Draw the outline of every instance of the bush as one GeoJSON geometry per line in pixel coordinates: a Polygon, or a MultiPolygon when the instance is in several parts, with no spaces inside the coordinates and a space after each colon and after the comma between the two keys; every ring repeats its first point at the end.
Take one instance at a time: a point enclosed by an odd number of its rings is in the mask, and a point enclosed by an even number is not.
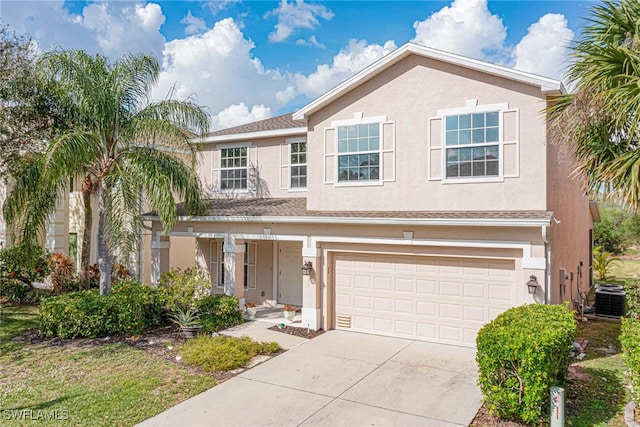
{"type": "Polygon", "coordinates": [[[4,249],[0,249],[0,289],[4,288],[6,284],[19,282],[29,286],[34,282],[43,280],[49,273],[49,268],[48,263],[49,255],[45,249],[39,246],[25,245],[15,245],[4,249]]]}
{"type": "Polygon", "coordinates": [[[242,311],[239,308],[239,303],[237,297],[221,294],[214,294],[205,296],[195,301],[195,305],[199,314],[202,327],[202,331],[206,333],[218,331],[224,329],[243,323],[242,311]]]}
{"type": "Polygon", "coordinates": [[[87,291],[69,293],[47,299],[42,302],[40,308],[40,334],[46,337],[58,336],[64,338],[86,337],[93,338],[110,334],[137,335],[160,322],[162,307],[157,289],[153,287],[133,281],[114,283],[112,294],[100,296],[98,290],[94,289],[87,291]]]}
{"type": "Polygon", "coordinates": [[[593,255],[593,269],[597,276],[597,280],[606,280],[612,267],[616,264],[621,263],[621,260],[605,250],[600,246],[596,246],[593,250],[592,257],[593,255]]]}
{"type": "Polygon", "coordinates": [[[47,289],[40,289],[26,284],[19,281],[5,281],[0,288],[0,296],[5,297],[8,301],[16,303],[36,304],[53,293],[47,289]]]}
{"type": "Polygon", "coordinates": [[[640,280],[637,279],[626,282],[624,287],[626,295],[626,316],[634,320],[640,321],[640,280]]]}
{"type": "Polygon", "coordinates": [[[636,319],[623,318],[621,322],[621,331],[620,340],[622,347],[622,357],[627,367],[629,380],[631,387],[632,398],[636,403],[640,403],[640,320],[636,319]]]}
{"type": "Polygon", "coordinates": [[[240,338],[221,336],[213,337],[202,335],[187,342],[180,351],[185,363],[196,366],[208,372],[232,370],[246,365],[254,357],[259,354],[270,354],[279,351],[279,345],[275,342],[263,342],[259,343],[246,336],[240,338]]]}
{"type": "Polygon", "coordinates": [[[60,253],[54,253],[48,261],[51,272],[50,277],[54,293],[59,294],[65,292],[71,291],[69,283],[72,283],[75,275],[75,269],[72,261],[70,257],[60,253]]]}
{"type": "Polygon", "coordinates": [[[163,304],[167,311],[172,312],[179,310],[184,312],[192,308],[195,301],[207,295],[211,294],[211,281],[208,274],[196,268],[189,268],[184,271],[178,268],[174,268],[167,272],[162,274],[159,280],[159,288],[163,304]]]}
{"type": "Polygon", "coordinates": [[[573,313],[566,306],[550,305],[525,305],[507,310],[480,330],[477,337],[477,351],[476,360],[479,370],[478,382],[489,412],[502,418],[519,420],[529,424],[535,424],[548,409],[549,387],[565,384],[569,364],[570,350],[575,338],[576,325],[573,313]]]}

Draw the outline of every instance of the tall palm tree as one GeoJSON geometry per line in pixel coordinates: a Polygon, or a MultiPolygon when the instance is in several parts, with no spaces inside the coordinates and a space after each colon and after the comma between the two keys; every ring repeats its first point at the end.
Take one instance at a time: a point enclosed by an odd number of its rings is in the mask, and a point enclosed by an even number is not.
{"type": "MultiPolygon", "coordinates": [[[[114,62],[100,55],[91,56],[82,51],[72,50],[47,53],[40,58],[38,65],[49,77],[59,82],[62,90],[59,96],[74,127],[52,140],[44,154],[17,178],[15,188],[4,205],[5,215],[25,241],[34,241],[43,229],[48,215],[54,211],[58,199],[66,190],[69,178],[84,177],[83,188],[84,206],[90,207],[89,196],[97,196],[98,228],[98,261],[100,272],[100,294],[110,293],[112,263],[116,256],[126,261],[138,244],[142,223],[140,208],[143,200],[156,210],[166,231],[170,230],[177,217],[176,197],[184,202],[189,213],[197,214],[202,211],[201,186],[194,169],[197,151],[191,137],[207,133],[209,120],[207,114],[191,101],[167,99],[153,104],[148,101],[148,93],[159,77],[159,65],[152,56],[129,54],[114,62]]],[[[86,240],[82,247],[89,248],[86,240]]],[[[86,217],[92,213],[85,210],[86,217]]]]}
{"type": "Polygon", "coordinates": [[[596,192],[602,191],[636,210],[640,209],[640,150],[638,150],[640,113],[640,4],[637,0],[624,0],[620,2],[606,1],[593,7],[583,29],[581,37],[572,47],[572,59],[568,71],[569,86],[574,88],[572,93],[556,97],[547,109],[550,120],[550,133],[553,139],[569,150],[577,160],[580,169],[588,179],[590,189],[596,192]]]}

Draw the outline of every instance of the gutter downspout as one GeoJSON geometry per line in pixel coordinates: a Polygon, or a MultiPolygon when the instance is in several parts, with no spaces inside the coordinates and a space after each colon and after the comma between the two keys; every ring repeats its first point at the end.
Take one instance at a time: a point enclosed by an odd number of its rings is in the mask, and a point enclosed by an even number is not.
{"type": "Polygon", "coordinates": [[[548,240],[547,231],[548,226],[542,226],[542,239],[545,244],[545,267],[546,271],[545,284],[545,304],[550,305],[551,303],[551,295],[550,291],[551,287],[551,245],[548,240]]]}

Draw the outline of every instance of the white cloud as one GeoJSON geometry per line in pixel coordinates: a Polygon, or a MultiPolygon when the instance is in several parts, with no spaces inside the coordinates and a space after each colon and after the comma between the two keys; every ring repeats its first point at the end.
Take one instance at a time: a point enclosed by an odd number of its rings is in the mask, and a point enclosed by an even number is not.
{"type": "Polygon", "coordinates": [[[229,6],[235,3],[239,3],[243,0],[218,0],[206,2],[204,6],[211,11],[214,16],[221,11],[228,9],[229,6]]]}
{"type": "Polygon", "coordinates": [[[50,50],[59,46],[66,49],[81,49],[91,53],[100,53],[115,59],[128,52],[146,52],[160,58],[165,40],[159,30],[165,19],[160,6],[153,3],[144,4],[129,2],[91,3],[84,7],[80,14],[73,14],[66,8],[64,0],[52,0],[48,1],[3,1],[2,10],[2,20],[18,33],[27,33],[32,36],[42,50],[50,50]]]}
{"type": "Polygon", "coordinates": [[[245,38],[237,23],[231,17],[216,23],[214,27],[205,33],[171,41],[165,44],[162,69],[157,87],[153,91],[153,98],[163,98],[174,88],[173,97],[183,98],[197,94],[197,103],[208,106],[212,114],[219,117],[214,120],[214,125],[226,124],[233,121],[230,117],[262,116],[283,106],[295,96],[289,88],[291,84],[287,77],[276,70],[265,69],[260,60],[251,54],[254,44],[245,38]],[[246,111],[237,106],[245,106],[246,111]]]}
{"type": "Polygon", "coordinates": [[[236,126],[247,123],[270,118],[272,115],[271,109],[261,104],[259,105],[254,105],[250,110],[243,102],[238,104],[234,104],[227,107],[212,117],[212,125],[213,129],[222,129],[236,126]]]}
{"type": "Polygon", "coordinates": [[[325,49],[326,46],[318,41],[315,35],[311,35],[308,40],[303,39],[299,39],[296,41],[296,45],[301,46],[314,46],[321,49],[325,49]]]}
{"type": "Polygon", "coordinates": [[[269,34],[269,40],[272,42],[283,42],[299,28],[311,29],[316,28],[319,24],[318,17],[327,20],[333,19],[334,13],[322,5],[304,3],[304,0],[298,0],[289,4],[288,0],[282,0],[279,7],[267,13],[266,17],[275,15],[279,19],[275,27],[275,31],[269,34]]]}
{"type": "Polygon", "coordinates": [[[569,43],[574,37],[573,31],[569,29],[567,19],[561,14],[546,14],[528,28],[528,32],[516,46],[513,52],[514,68],[552,78],[561,78],[566,64],[569,43]]]}
{"type": "Polygon", "coordinates": [[[207,29],[205,22],[203,19],[192,15],[191,11],[188,11],[188,14],[180,22],[187,25],[185,29],[185,33],[190,35],[191,34],[199,33],[207,29]]]}
{"type": "Polygon", "coordinates": [[[339,83],[397,48],[393,41],[387,41],[384,45],[372,44],[368,44],[363,40],[350,40],[347,47],[334,56],[332,65],[324,64],[319,65],[314,72],[307,76],[300,74],[296,74],[296,82],[299,91],[309,97],[314,98],[324,93],[339,83]]]}
{"type": "Polygon", "coordinates": [[[413,41],[434,48],[478,59],[486,58],[490,52],[502,49],[506,35],[506,29],[498,15],[493,15],[488,9],[487,0],[454,0],[450,6],[446,6],[423,21],[415,21],[414,26],[416,34],[413,41]]]}

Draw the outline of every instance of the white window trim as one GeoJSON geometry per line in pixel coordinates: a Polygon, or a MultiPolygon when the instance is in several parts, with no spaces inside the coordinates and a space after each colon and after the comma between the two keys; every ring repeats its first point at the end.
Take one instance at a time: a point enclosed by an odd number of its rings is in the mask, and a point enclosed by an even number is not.
{"type": "MultiPolygon", "coordinates": [[[[336,187],[354,187],[377,186],[382,186],[386,180],[383,180],[384,170],[384,153],[389,151],[393,152],[395,148],[395,137],[392,143],[393,150],[383,150],[384,143],[383,126],[387,121],[387,116],[377,116],[363,117],[362,113],[354,113],[354,119],[339,120],[331,122],[331,127],[324,130],[335,129],[334,136],[334,154],[335,158],[334,171],[334,181],[332,184],[336,187]],[[359,154],[360,152],[339,153],[338,148],[338,141],[339,127],[366,124],[375,124],[377,123],[379,127],[379,149],[377,150],[379,154],[379,177],[377,180],[355,181],[349,181],[339,182],[339,159],[340,155],[344,155],[359,154]]],[[[365,153],[373,153],[373,151],[362,152],[365,153]]],[[[395,169],[394,171],[394,180],[395,178],[395,169]]],[[[325,152],[325,157],[328,155],[325,152]]]]}
{"type": "MultiPolygon", "coordinates": [[[[508,103],[503,103],[476,105],[477,100],[468,100],[466,106],[446,109],[437,110],[437,116],[441,121],[441,147],[433,147],[429,145],[430,155],[432,150],[437,149],[442,149],[441,171],[442,169],[441,178],[442,184],[486,183],[504,181],[503,165],[504,157],[504,134],[504,126],[503,115],[505,111],[509,110],[508,103]],[[496,143],[484,144],[481,146],[494,145],[498,144],[499,155],[498,172],[498,176],[480,177],[454,177],[448,178],[446,175],[446,152],[447,148],[446,141],[446,117],[460,115],[487,112],[498,112],[499,122],[499,139],[496,143]]],[[[429,137],[430,135],[431,121],[433,118],[429,119],[429,137]]],[[[448,147],[452,149],[457,147],[448,147]]]]}
{"type": "MultiPolygon", "coordinates": [[[[235,143],[221,144],[217,145],[215,151],[218,151],[217,169],[213,169],[213,174],[218,176],[213,176],[214,182],[218,181],[218,191],[222,193],[248,193],[249,191],[248,185],[249,175],[249,169],[251,157],[251,149],[255,146],[250,142],[243,142],[241,143],[235,143]],[[222,163],[222,157],[221,153],[223,149],[231,149],[234,148],[247,148],[247,163],[246,167],[247,175],[247,189],[222,189],[222,179],[221,174],[223,169],[221,165],[222,163]]],[[[223,170],[230,169],[241,169],[239,168],[226,168],[223,170]]]]}
{"type": "MultiPolygon", "coordinates": [[[[308,186],[308,142],[306,137],[299,137],[295,138],[288,138],[284,141],[287,144],[289,149],[287,155],[286,167],[287,169],[287,184],[286,189],[290,192],[307,192],[307,186],[304,187],[291,187],[291,167],[295,165],[291,165],[291,145],[295,143],[306,143],[305,153],[307,157],[307,162],[303,164],[297,164],[294,166],[301,166],[303,165],[307,167],[307,184],[308,186]]],[[[283,163],[281,159],[281,165],[283,163]]],[[[282,150],[281,155],[282,157],[282,150]]]]}

